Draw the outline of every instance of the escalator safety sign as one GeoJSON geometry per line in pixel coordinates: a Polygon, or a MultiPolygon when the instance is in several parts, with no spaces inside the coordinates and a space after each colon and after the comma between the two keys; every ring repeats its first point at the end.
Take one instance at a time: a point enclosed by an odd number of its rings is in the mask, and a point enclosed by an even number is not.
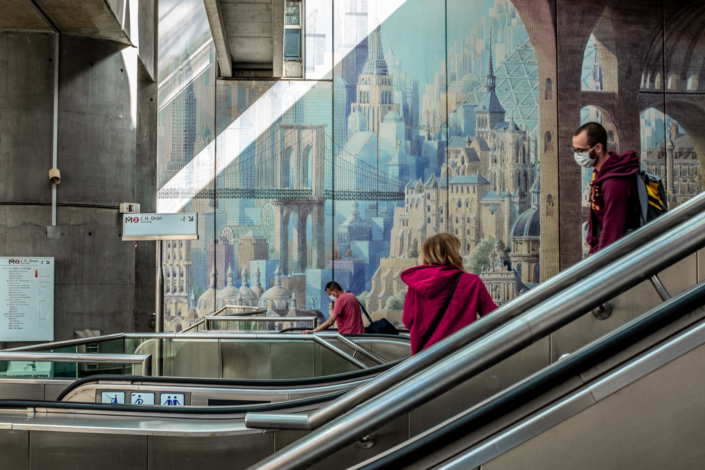
{"type": "Polygon", "coordinates": [[[125,404],[125,392],[101,392],[101,403],[116,404],[125,404]]]}
{"type": "Polygon", "coordinates": [[[184,406],[185,394],[173,393],[161,393],[161,397],[160,404],[162,406],[184,406]]]}
{"type": "Polygon", "coordinates": [[[155,405],[155,393],[131,392],[131,404],[136,405],[155,405]]]}

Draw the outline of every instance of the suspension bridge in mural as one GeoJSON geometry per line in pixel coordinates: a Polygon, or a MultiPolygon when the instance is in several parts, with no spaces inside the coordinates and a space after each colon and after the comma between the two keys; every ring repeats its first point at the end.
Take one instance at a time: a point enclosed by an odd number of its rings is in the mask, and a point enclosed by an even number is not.
{"type": "Polygon", "coordinates": [[[258,138],[219,170],[217,177],[212,177],[203,189],[165,187],[159,190],[158,199],[262,199],[300,201],[329,199],[367,201],[404,201],[404,185],[408,182],[380,170],[380,164],[377,151],[366,154],[353,154],[336,143],[332,137],[325,132],[325,126],[313,124],[277,124],[272,132],[258,138]],[[214,179],[218,184],[212,185],[214,179]]]}

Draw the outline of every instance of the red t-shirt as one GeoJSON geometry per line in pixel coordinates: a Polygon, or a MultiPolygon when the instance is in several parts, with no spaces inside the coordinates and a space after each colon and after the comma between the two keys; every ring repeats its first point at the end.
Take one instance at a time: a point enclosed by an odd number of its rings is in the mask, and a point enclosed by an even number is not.
{"type": "Polygon", "coordinates": [[[337,315],[336,321],[338,329],[341,334],[364,334],[365,332],[361,314],[361,310],[359,302],[355,295],[351,293],[343,293],[335,300],[333,313],[337,315]]]}

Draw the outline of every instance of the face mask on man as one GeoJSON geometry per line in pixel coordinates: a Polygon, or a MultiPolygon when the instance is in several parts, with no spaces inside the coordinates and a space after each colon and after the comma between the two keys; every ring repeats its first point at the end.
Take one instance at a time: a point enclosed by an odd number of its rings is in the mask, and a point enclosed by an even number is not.
{"type": "Polygon", "coordinates": [[[336,297],[334,295],[330,294],[329,293],[329,297],[331,301],[335,301],[336,299],[336,297]]]}
{"type": "Polygon", "coordinates": [[[585,168],[591,168],[595,166],[598,157],[593,158],[590,156],[591,152],[596,148],[594,146],[593,148],[584,152],[574,152],[574,156],[576,163],[585,168]]]}

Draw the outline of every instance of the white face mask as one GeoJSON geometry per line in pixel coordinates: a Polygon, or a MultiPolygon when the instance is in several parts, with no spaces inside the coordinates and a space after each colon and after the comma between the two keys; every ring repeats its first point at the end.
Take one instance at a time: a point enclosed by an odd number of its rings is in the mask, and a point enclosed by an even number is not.
{"type": "Polygon", "coordinates": [[[574,153],[574,156],[576,163],[585,168],[591,168],[595,166],[597,158],[591,158],[590,153],[595,149],[594,148],[587,151],[579,153],[577,152],[574,153]]]}
{"type": "Polygon", "coordinates": [[[329,294],[329,297],[331,301],[335,301],[336,299],[336,297],[335,296],[331,294],[330,296],[329,294]]]}

